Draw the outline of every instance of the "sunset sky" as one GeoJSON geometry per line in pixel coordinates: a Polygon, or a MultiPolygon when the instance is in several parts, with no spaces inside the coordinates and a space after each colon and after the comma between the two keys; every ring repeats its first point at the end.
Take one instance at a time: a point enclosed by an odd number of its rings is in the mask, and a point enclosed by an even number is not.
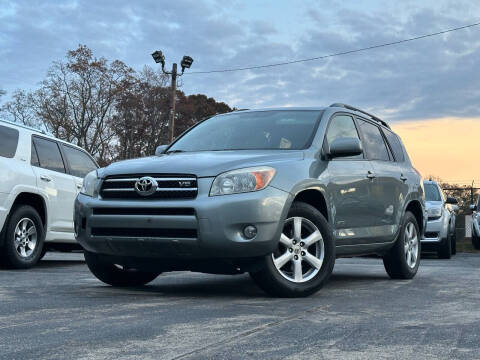
{"type": "Polygon", "coordinates": [[[480,166],[478,166],[479,151],[480,119],[476,118],[443,118],[438,119],[398,122],[391,122],[391,126],[402,138],[414,165],[425,178],[431,175],[436,176],[449,183],[470,184],[474,179],[476,184],[480,186],[480,166]]]}
{"type": "Polygon", "coordinates": [[[424,176],[435,175],[449,181],[468,182],[475,178],[480,185],[480,170],[476,165],[480,120],[480,26],[398,45],[348,55],[272,68],[224,73],[198,74],[194,72],[269,64],[319,56],[387,43],[480,22],[480,8],[476,0],[330,1],[307,0],[301,1],[273,0],[258,1],[188,0],[167,1],[147,0],[139,2],[124,0],[85,1],[77,0],[11,0],[0,2],[0,88],[8,92],[0,101],[0,107],[16,89],[34,90],[45,76],[53,61],[63,59],[67,51],[82,43],[91,48],[95,56],[121,60],[138,71],[146,65],[155,66],[150,54],[158,48],[164,52],[168,67],[184,55],[193,56],[194,64],[179,81],[180,89],[188,94],[202,93],[239,108],[326,105],[337,102],[351,104],[379,115],[392,124],[404,140],[414,163],[424,176]]]}

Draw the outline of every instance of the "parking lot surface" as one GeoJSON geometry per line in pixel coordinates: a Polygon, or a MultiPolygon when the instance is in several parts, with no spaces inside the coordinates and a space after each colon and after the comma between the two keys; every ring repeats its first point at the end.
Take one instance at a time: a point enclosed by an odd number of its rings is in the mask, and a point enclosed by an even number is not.
{"type": "Polygon", "coordinates": [[[80,254],[49,254],[36,268],[26,271],[0,270],[0,359],[286,359],[480,359],[480,254],[459,254],[451,260],[423,259],[418,275],[411,281],[395,281],[388,278],[379,259],[367,258],[338,260],[331,280],[327,286],[314,296],[302,299],[276,299],[265,296],[246,275],[234,276],[205,275],[185,272],[164,274],[144,288],[116,289],[102,284],[90,274],[80,254]]]}

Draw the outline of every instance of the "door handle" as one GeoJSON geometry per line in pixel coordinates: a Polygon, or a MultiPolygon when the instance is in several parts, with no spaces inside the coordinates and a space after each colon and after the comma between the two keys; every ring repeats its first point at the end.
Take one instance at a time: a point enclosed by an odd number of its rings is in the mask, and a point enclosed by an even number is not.
{"type": "Polygon", "coordinates": [[[376,178],[376,176],[372,171],[368,171],[367,176],[367,178],[372,179],[376,178]]]}
{"type": "Polygon", "coordinates": [[[76,187],[79,191],[82,187],[82,185],[80,184],[76,184],[76,187]]]}
{"type": "Polygon", "coordinates": [[[400,179],[404,182],[406,182],[408,180],[407,176],[406,178],[403,174],[400,176],[400,179]]]}
{"type": "Polygon", "coordinates": [[[52,180],[50,177],[43,175],[42,176],[41,174],[40,179],[44,181],[49,182],[52,180]]]}

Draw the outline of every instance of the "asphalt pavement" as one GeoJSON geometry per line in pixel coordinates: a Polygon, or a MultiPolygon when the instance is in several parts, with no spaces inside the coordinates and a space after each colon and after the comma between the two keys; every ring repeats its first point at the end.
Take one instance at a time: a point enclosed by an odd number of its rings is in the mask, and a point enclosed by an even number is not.
{"type": "Polygon", "coordinates": [[[0,359],[269,359],[480,359],[480,254],[459,254],[451,260],[423,259],[418,275],[412,281],[396,281],[388,279],[380,259],[368,258],[338,260],[330,283],[314,296],[302,299],[276,299],[265,296],[246,275],[224,276],[200,274],[186,272],[163,274],[149,285],[141,288],[118,289],[104,285],[91,275],[83,261],[83,255],[51,253],[36,268],[26,271],[0,270],[0,359]]]}

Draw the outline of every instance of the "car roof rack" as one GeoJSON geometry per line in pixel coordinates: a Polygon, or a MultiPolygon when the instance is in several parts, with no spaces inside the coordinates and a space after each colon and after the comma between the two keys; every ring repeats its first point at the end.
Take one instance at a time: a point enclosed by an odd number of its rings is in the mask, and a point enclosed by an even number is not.
{"type": "Polygon", "coordinates": [[[378,122],[389,129],[390,129],[390,126],[383,120],[363,110],[357,108],[353,106],[341,103],[333,103],[335,104],[331,104],[330,107],[340,107],[359,112],[370,117],[372,119],[378,122]]]}
{"type": "Polygon", "coordinates": [[[40,133],[45,135],[52,136],[49,134],[44,130],[39,129],[32,127],[19,123],[6,120],[0,119],[0,122],[19,127],[32,131],[40,133]]]}

